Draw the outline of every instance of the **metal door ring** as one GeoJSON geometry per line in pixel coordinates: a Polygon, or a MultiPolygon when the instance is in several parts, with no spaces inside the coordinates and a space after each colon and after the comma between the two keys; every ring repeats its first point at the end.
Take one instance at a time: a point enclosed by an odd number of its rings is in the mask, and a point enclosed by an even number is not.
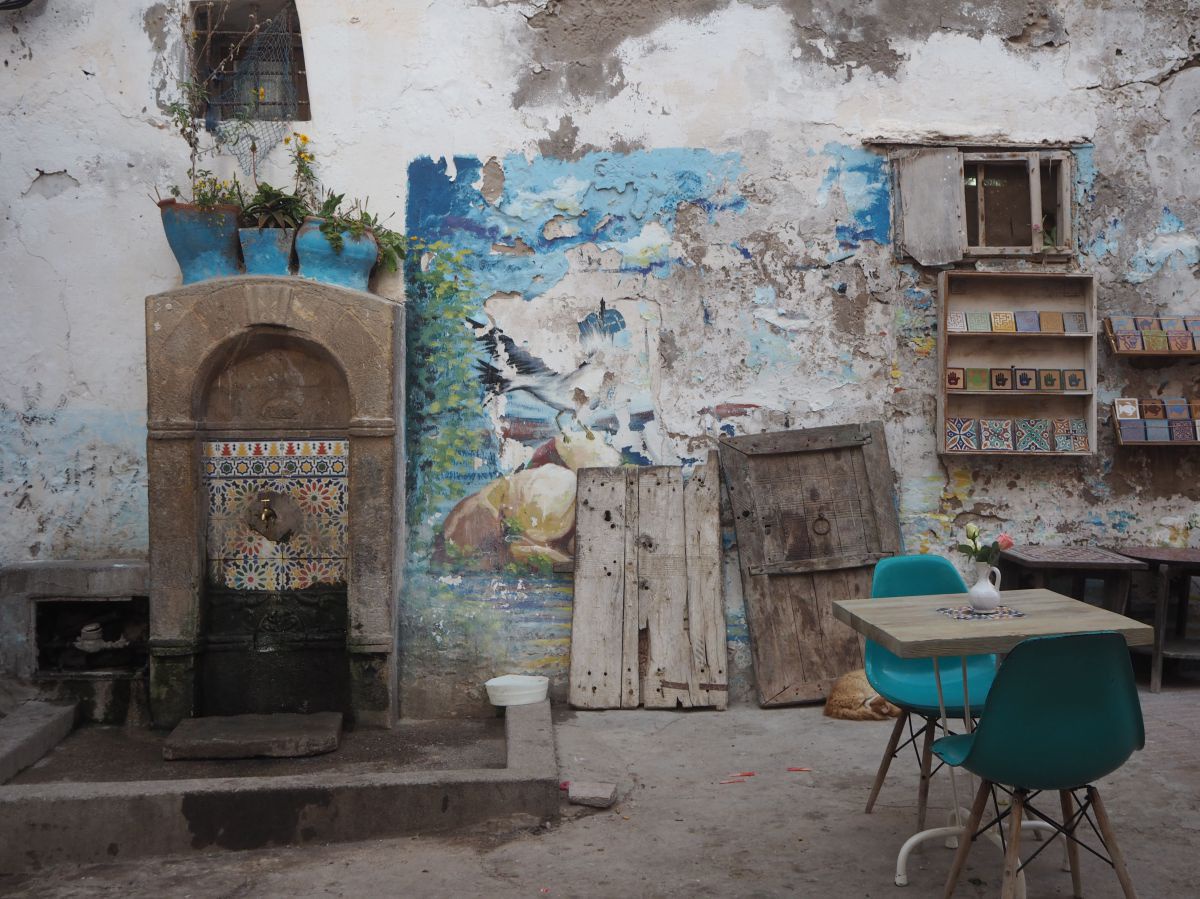
{"type": "Polygon", "coordinates": [[[819,536],[827,535],[831,529],[831,525],[828,519],[821,513],[813,522],[812,527],[812,531],[819,536]]]}

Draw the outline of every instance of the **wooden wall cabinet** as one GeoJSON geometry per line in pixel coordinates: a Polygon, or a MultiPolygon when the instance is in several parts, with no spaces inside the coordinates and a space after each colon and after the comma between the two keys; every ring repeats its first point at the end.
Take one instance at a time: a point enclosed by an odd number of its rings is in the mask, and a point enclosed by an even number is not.
{"type": "Polygon", "coordinates": [[[1095,282],[1091,275],[1068,272],[1005,272],[943,271],[939,277],[937,441],[939,455],[971,455],[1089,456],[1095,452],[1097,443],[1096,385],[1097,355],[1095,282]],[[1020,449],[1014,437],[1012,449],[954,449],[947,446],[947,421],[951,419],[1006,419],[1083,420],[1087,436],[1086,449],[1056,449],[1053,431],[1048,452],[1020,449]],[[1085,382],[1080,389],[977,389],[949,388],[947,374],[952,369],[1010,369],[1085,372],[1085,382]],[[954,313],[1030,312],[1084,315],[1081,331],[964,331],[947,329],[948,317],[954,313]]]}

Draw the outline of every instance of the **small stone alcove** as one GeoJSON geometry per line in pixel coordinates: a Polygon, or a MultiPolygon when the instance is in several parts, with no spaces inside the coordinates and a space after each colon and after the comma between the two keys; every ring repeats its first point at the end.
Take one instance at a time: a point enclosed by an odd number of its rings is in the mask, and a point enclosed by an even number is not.
{"type": "Polygon", "coordinates": [[[400,417],[403,406],[403,306],[374,295],[292,278],[242,277],[203,282],[146,298],[150,544],[151,707],[155,725],[166,727],[192,715],[260,711],[337,709],[358,723],[388,726],[397,716],[396,600],[402,537],[403,479],[400,417]]]}

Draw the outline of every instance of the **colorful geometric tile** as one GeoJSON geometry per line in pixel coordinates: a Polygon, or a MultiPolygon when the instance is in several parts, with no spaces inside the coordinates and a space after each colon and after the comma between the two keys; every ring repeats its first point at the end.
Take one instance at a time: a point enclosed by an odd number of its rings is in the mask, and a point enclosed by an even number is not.
{"type": "Polygon", "coordinates": [[[1039,369],[1039,389],[1046,391],[1057,391],[1062,389],[1062,374],[1060,370],[1043,369],[1039,369]]]}
{"type": "Polygon", "coordinates": [[[989,332],[992,330],[991,325],[991,316],[989,312],[971,311],[966,312],[967,330],[973,332],[989,332]]]}
{"type": "Polygon", "coordinates": [[[1018,390],[1038,390],[1038,375],[1036,369],[1030,369],[1018,368],[1013,371],[1014,387],[1018,390]]]}
{"type": "Polygon", "coordinates": [[[1170,435],[1171,441],[1184,441],[1195,442],[1197,431],[1195,424],[1191,420],[1185,421],[1169,421],[1170,435]]]}
{"type": "Polygon", "coordinates": [[[997,332],[1017,332],[1016,324],[1014,314],[1008,311],[993,311],[991,314],[991,330],[997,332]]]}
{"type": "Polygon", "coordinates": [[[990,386],[992,390],[1011,390],[1013,385],[1013,376],[1011,368],[994,368],[990,370],[990,386]]]}
{"type": "Polygon", "coordinates": [[[1129,331],[1136,330],[1135,321],[1133,316],[1125,315],[1110,315],[1108,319],[1110,330],[1114,332],[1121,331],[1129,331]]]}
{"type": "Polygon", "coordinates": [[[1069,420],[1070,433],[1074,436],[1088,435],[1088,425],[1086,420],[1081,418],[1074,418],[1069,420]]]}
{"type": "Polygon", "coordinates": [[[1089,439],[1088,434],[1079,435],[1072,435],[1072,452],[1090,452],[1089,439]]]}
{"type": "Polygon", "coordinates": [[[1186,329],[1190,331],[1200,331],[1200,317],[1193,317],[1185,316],[1184,321],[1186,329]]]}
{"type": "Polygon", "coordinates": [[[990,389],[990,373],[989,369],[983,368],[966,368],[966,389],[976,391],[990,389]]]}
{"type": "Polygon", "coordinates": [[[1141,420],[1123,420],[1119,422],[1120,435],[1122,442],[1145,442],[1146,438],[1146,431],[1145,422],[1141,420]]]}
{"type": "Polygon", "coordinates": [[[1045,419],[1016,419],[1014,423],[1015,435],[1015,450],[1023,452],[1050,452],[1050,421],[1045,419]]]}
{"type": "Polygon", "coordinates": [[[966,315],[964,311],[948,311],[946,314],[946,325],[947,331],[958,332],[963,332],[968,331],[966,315]]]}
{"type": "Polygon", "coordinates": [[[979,447],[974,418],[950,418],[945,420],[945,445],[947,451],[960,451],[977,450],[979,447]]]}
{"type": "Polygon", "coordinates": [[[1054,419],[1052,422],[1052,433],[1057,436],[1064,435],[1068,436],[1071,434],[1070,419],[1054,419]]]}
{"type": "Polygon", "coordinates": [[[1170,351],[1167,333],[1160,330],[1143,330],[1141,334],[1144,348],[1146,352],[1160,352],[1164,353],[1170,351]]]}
{"type": "Polygon", "coordinates": [[[1166,419],[1165,405],[1162,400],[1158,399],[1141,399],[1139,405],[1143,419],[1152,420],[1166,419]]]}
{"type": "Polygon", "coordinates": [[[1012,424],[1011,419],[980,419],[980,446],[981,450],[998,451],[1011,451],[1013,447],[1012,424]]]}
{"type": "Polygon", "coordinates": [[[1138,402],[1137,398],[1116,398],[1114,402],[1115,417],[1119,420],[1132,420],[1140,418],[1138,402]]]}
{"type": "Polygon", "coordinates": [[[962,368],[947,368],[945,372],[945,385],[947,389],[954,390],[960,390],[964,388],[965,384],[965,370],[962,368]]]}
{"type": "Polygon", "coordinates": [[[1041,332],[1047,332],[1060,333],[1064,332],[1064,325],[1063,314],[1060,312],[1042,312],[1039,314],[1040,328],[1041,332]]]}
{"type": "Polygon", "coordinates": [[[1085,370],[1064,370],[1062,374],[1062,383],[1063,389],[1070,390],[1083,390],[1087,389],[1086,376],[1085,370]]]}
{"type": "Polygon", "coordinates": [[[1038,311],[1016,311],[1014,315],[1016,328],[1018,332],[1040,332],[1040,320],[1038,311]]]}
{"type": "Polygon", "coordinates": [[[1085,333],[1087,330],[1087,318],[1086,313],[1080,312],[1068,312],[1063,314],[1064,328],[1066,333],[1085,333]]]}
{"type": "Polygon", "coordinates": [[[1121,331],[1113,333],[1116,344],[1117,351],[1135,352],[1139,352],[1143,350],[1142,333],[1137,331],[1121,331]]]}
{"type": "Polygon", "coordinates": [[[1178,316],[1160,316],[1158,320],[1160,329],[1168,332],[1173,331],[1186,330],[1184,319],[1178,316]]]}
{"type": "Polygon", "coordinates": [[[1191,419],[1191,412],[1188,401],[1182,397],[1163,397],[1163,402],[1167,419],[1191,419]]]}
{"type": "Polygon", "coordinates": [[[1168,346],[1171,352],[1190,352],[1194,351],[1193,333],[1186,330],[1170,330],[1166,332],[1168,341],[1168,346]]]}
{"type": "Polygon", "coordinates": [[[1135,328],[1140,331],[1159,330],[1159,323],[1157,317],[1151,316],[1135,316],[1134,319],[1135,328]]]}
{"type": "Polygon", "coordinates": [[[1069,434],[1055,434],[1054,435],[1054,452],[1073,452],[1073,436],[1069,434]]]}

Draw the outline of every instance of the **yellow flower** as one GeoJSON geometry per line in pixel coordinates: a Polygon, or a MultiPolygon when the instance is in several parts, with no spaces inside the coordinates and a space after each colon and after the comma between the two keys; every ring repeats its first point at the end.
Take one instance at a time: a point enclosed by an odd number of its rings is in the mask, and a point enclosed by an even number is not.
{"type": "Polygon", "coordinates": [[[283,140],[283,141],[285,145],[289,145],[291,142],[291,138],[290,136],[286,136],[283,140]]]}
{"type": "Polygon", "coordinates": [[[258,87],[258,98],[260,102],[265,101],[265,89],[262,87],[258,87]]]}
{"type": "Polygon", "coordinates": [[[298,135],[299,139],[302,144],[308,144],[310,139],[307,135],[301,133],[298,135]]]}

